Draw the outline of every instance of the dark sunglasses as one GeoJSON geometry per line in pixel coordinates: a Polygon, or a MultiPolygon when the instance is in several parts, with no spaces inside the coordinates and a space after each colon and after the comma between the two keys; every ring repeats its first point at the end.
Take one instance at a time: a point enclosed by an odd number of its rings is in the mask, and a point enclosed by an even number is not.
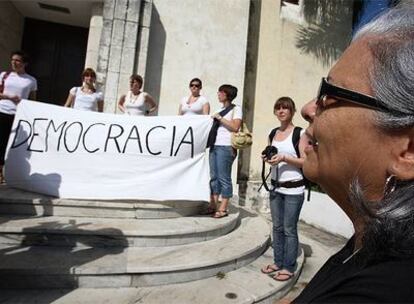
{"type": "Polygon", "coordinates": [[[193,87],[200,88],[201,86],[202,85],[198,84],[192,83],[194,84],[190,84],[190,88],[193,87]]]}
{"type": "Polygon", "coordinates": [[[376,110],[388,112],[390,110],[383,106],[380,101],[370,96],[366,95],[350,90],[333,85],[327,82],[326,78],[322,78],[320,86],[317,97],[317,104],[321,103],[325,97],[330,96],[339,98],[366,107],[376,110]]]}

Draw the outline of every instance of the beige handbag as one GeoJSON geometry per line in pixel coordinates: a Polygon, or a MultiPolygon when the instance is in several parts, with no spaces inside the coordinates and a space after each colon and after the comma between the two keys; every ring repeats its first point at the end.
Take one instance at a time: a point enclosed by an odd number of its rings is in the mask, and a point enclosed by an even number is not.
{"type": "Polygon", "coordinates": [[[241,129],[237,132],[233,132],[231,136],[231,143],[233,148],[238,149],[242,149],[250,147],[252,144],[252,135],[248,128],[247,127],[247,126],[243,121],[241,129]]]}

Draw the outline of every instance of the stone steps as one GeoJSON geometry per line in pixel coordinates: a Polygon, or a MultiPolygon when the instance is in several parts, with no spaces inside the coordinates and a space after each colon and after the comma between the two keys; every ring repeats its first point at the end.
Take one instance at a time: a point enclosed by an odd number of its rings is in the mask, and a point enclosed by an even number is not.
{"type": "Polygon", "coordinates": [[[237,208],[232,208],[232,212],[226,217],[218,220],[208,216],[199,216],[163,219],[128,219],[72,217],[64,217],[50,216],[44,217],[0,216],[0,244],[32,246],[44,245],[53,246],[86,247],[111,247],[115,246],[128,247],[155,247],[187,244],[209,240],[227,234],[235,228],[238,222],[239,212],[237,208]]]}
{"type": "Polygon", "coordinates": [[[266,250],[269,240],[269,227],[265,220],[257,216],[245,216],[235,230],[223,236],[208,241],[177,246],[155,247],[130,247],[80,248],[45,246],[26,246],[0,245],[0,288],[59,288],[90,287],[137,287],[152,286],[189,281],[213,276],[219,273],[225,273],[244,266],[258,257],[266,250]]]}
{"type": "Polygon", "coordinates": [[[63,304],[115,304],[143,303],[148,304],[170,303],[175,304],[208,304],[215,303],[226,304],[236,303],[240,304],[261,303],[272,303],[286,294],[294,286],[304,262],[304,255],[302,249],[297,260],[298,266],[294,276],[291,280],[284,282],[277,282],[267,275],[260,273],[260,268],[264,265],[272,263],[272,254],[270,249],[261,256],[248,265],[225,274],[191,282],[163,285],[165,286],[133,288],[81,288],[70,290],[55,289],[31,290],[15,290],[11,289],[3,290],[0,294],[0,302],[8,304],[22,304],[33,303],[44,304],[48,303],[63,304]]]}
{"type": "Polygon", "coordinates": [[[0,214],[18,215],[47,216],[89,217],[110,218],[154,218],[158,219],[167,218],[173,218],[201,214],[207,205],[207,202],[197,201],[168,201],[164,202],[142,201],[124,200],[114,201],[78,200],[55,198],[49,196],[12,188],[5,185],[0,185],[0,214]]]}

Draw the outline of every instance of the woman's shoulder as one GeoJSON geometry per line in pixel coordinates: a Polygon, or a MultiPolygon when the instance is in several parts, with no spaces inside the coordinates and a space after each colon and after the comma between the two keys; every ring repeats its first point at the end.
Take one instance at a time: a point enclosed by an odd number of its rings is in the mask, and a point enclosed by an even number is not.
{"type": "Polygon", "coordinates": [[[76,95],[80,89],[80,87],[74,86],[76,87],[72,87],[69,92],[70,92],[71,95],[76,95]]]}
{"type": "Polygon", "coordinates": [[[96,91],[95,93],[95,97],[96,96],[98,100],[103,100],[103,93],[100,91],[96,91]]]}
{"type": "Polygon", "coordinates": [[[206,96],[202,95],[200,95],[198,101],[202,103],[203,105],[209,103],[209,102],[206,96]]]}

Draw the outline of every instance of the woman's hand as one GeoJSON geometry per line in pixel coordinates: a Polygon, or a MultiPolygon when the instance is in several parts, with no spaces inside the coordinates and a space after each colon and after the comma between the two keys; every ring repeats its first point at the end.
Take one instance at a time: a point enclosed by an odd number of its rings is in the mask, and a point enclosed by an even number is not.
{"type": "Polygon", "coordinates": [[[281,162],[285,161],[285,155],[279,154],[277,154],[273,156],[270,160],[265,160],[271,165],[276,165],[280,163],[281,162]]]}
{"type": "Polygon", "coordinates": [[[218,113],[216,113],[211,116],[211,117],[218,120],[219,121],[220,121],[224,118],[218,113]]]}

